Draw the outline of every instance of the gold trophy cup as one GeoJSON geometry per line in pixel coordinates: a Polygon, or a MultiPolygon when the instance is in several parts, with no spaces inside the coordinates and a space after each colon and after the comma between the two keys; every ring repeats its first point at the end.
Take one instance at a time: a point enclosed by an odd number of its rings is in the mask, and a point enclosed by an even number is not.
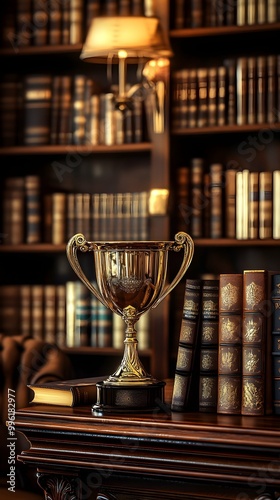
{"type": "Polygon", "coordinates": [[[98,242],[86,241],[84,234],[76,234],[69,241],[67,245],[67,257],[73,269],[79,278],[96,297],[108,308],[121,316],[126,324],[123,358],[117,370],[104,381],[97,383],[97,401],[93,408],[93,412],[116,411],[151,411],[155,409],[159,409],[164,401],[164,390],[165,382],[157,380],[146,372],[139,358],[137,346],[137,333],[135,329],[135,325],[141,315],[150,309],[156,307],[172,290],[178,283],[190,265],[193,256],[194,246],[193,239],[186,233],[180,232],[175,235],[174,241],[132,241],[98,242]],[[78,251],[85,253],[93,252],[95,272],[98,289],[92,284],[83,271],[78,258],[78,251]],[[168,257],[169,251],[178,251],[183,250],[183,259],[179,270],[171,283],[166,285],[168,257]]]}

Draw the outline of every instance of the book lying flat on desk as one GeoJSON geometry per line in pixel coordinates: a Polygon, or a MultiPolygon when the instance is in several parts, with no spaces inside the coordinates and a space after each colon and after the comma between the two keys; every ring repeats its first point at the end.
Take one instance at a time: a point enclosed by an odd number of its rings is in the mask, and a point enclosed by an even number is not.
{"type": "Polygon", "coordinates": [[[29,402],[34,403],[38,403],[72,407],[74,406],[91,404],[96,402],[96,383],[105,380],[109,375],[104,376],[84,378],[60,381],[50,382],[42,384],[29,384],[28,387],[34,392],[33,399],[29,402]]]}

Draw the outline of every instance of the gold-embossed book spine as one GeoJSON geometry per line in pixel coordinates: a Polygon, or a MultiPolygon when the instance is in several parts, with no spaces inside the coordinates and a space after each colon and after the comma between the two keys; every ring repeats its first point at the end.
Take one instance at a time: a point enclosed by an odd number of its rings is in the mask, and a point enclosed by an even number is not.
{"type": "Polygon", "coordinates": [[[175,411],[183,411],[187,408],[194,361],[194,354],[198,335],[200,318],[201,296],[201,285],[202,283],[200,279],[195,280],[187,279],[185,289],[183,311],[180,331],[176,365],[172,398],[171,409],[175,411]]]}
{"type": "Polygon", "coordinates": [[[218,345],[218,383],[217,412],[225,414],[240,414],[241,408],[241,352],[242,330],[242,301],[243,279],[242,273],[220,274],[219,295],[219,322],[218,345]]]}
{"type": "Polygon", "coordinates": [[[267,283],[267,272],[264,270],[243,270],[243,311],[242,356],[242,398],[241,415],[265,415],[265,380],[266,338],[266,320],[265,311],[267,299],[266,295],[267,283]]]}

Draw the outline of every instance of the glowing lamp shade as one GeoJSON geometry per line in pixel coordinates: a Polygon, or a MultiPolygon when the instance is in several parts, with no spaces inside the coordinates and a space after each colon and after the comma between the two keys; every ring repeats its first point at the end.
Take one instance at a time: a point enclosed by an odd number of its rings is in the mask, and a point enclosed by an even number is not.
{"type": "Polygon", "coordinates": [[[108,58],[119,55],[119,51],[124,50],[126,53],[125,58],[137,58],[141,57],[149,59],[172,56],[172,51],[166,38],[163,32],[158,18],[154,17],[123,16],[109,17],[97,17],[92,20],[80,57],[82,59],[91,62],[101,62],[108,58]]]}

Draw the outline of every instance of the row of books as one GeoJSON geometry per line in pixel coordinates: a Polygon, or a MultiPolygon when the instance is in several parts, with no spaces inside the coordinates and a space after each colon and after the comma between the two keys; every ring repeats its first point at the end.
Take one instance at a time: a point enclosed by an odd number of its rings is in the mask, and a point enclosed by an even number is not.
{"type": "Polygon", "coordinates": [[[280,272],[265,270],[245,270],[241,273],[221,274],[217,278],[209,279],[186,280],[184,301],[171,408],[176,411],[194,410],[204,412],[214,412],[226,414],[261,415],[275,413],[280,415],[280,272]]]}
{"type": "MultiPolygon", "coordinates": [[[[62,347],[83,347],[87,346],[100,348],[111,347],[118,349],[123,349],[123,343],[125,336],[125,324],[121,317],[103,305],[89,290],[81,281],[67,281],[65,285],[42,284],[4,285],[0,285],[0,315],[1,333],[8,335],[16,335],[30,336],[62,347]]],[[[140,318],[137,324],[137,336],[139,349],[147,349],[149,345],[148,327],[149,323],[149,314],[147,313],[140,318]]]]}
{"type": "Polygon", "coordinates": [[[2,243],[7,244],[32,244],[41,243],[64,244],[75,234],[80,232],[84,234],[87,240],[97,241],[112,240],[147,240],[149,233],[149,191],[119,193],[72,193],[58,192],[43,194],[41,187],[41,180],[39,176],[26,176],[24,177],[12,177],[6,178],[2,195],[3,202],[2,225],[2,243]]]}
{"type": "Polygon", "coordinates": [[[119,110],[115,108],[114,95],[112,91],[102,92],[91,78],[81,74],[75,75],[61,75],[31,74],[20,77],[10,74],[0,81],[1,139],[1,146],[23,145],[32,146],[54,144],[86,144],[95,146],[101,144],[108,145],[130,143],[140,143],[143,139],[145,118],[142,98],[135,98],[133,107],[124,114],[119,110]]]}
{"type": "Polygon", "coordinates": [[[172,73],[172,124],[174,128],[189,128],[213,126],[253,124],[257,123],[261,124],[279,122],[280,90],[280,56],[276,55],[232,58],[224,60],[223,64],[216,67],[183,68],[172,73]]]}
{"type": "Polygon", "coordinates": [[[62,44],[71,45],[82,43],[85,37],[88,28],[91,21],[94,17],[102,15],[113,16],[124,15],[128,16],[133,15],[145,15],[150,16],[154,14],[152,1],[142,0],[53,0],[17,0],[17,7],[13,9],[13,3],[7,3],[6,12],[5,24],[2,35],[2,45],[9,46],[18,51],[22,48],[27,46],[58,45],[62,44]]]}
{"type": "Polygon", "coordinates": [[[274,23],[280,20],[280,9],[278,3],[274,0],[238,0],[234,1],[230,0],[225,0],[221,1],[217,0],[176,0],[173,6],[171,24],[176,29],[192,28],[212,26],[228,26],[235,25],[239,26],[260,24],[269,23],[274,23]]]}
{"type": "Polygon", "coordinates": [[[227,169],[220,163],[214,163],[207,166],[202,158],[192,158],[189,165],[177,168],[176,202],[178,229],[188,231],[195,239],[204,237],[211,238],[235,238],[239,240],[254,239],[280,239],[280,170],[268,171],[251,171],[247,169],[239,170],[232,168],[227,169]]]}

